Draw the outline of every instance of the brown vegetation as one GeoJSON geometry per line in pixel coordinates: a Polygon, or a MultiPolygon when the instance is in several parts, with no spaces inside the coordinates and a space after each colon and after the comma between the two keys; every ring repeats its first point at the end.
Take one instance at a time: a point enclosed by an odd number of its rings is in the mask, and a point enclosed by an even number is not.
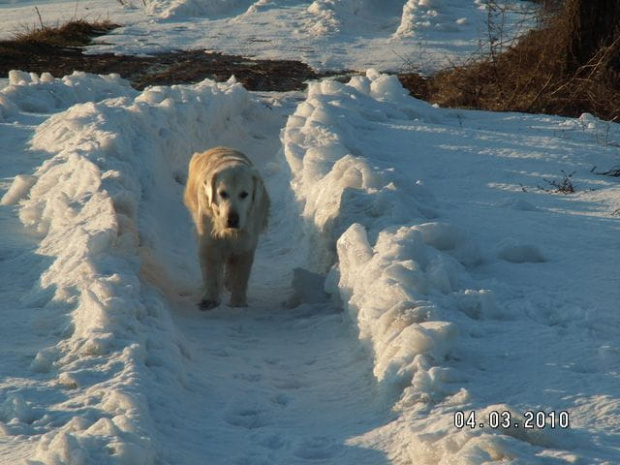
{"type": "Polygon", "coordinates": [[[12,41],[8,41],[0,42],[5,47],[12,47],[24,46],[34,48],[38,46],[49,47],[81,47],[90,44],[93,38],[104,35],[120,26],[107,20],[90,22],[83,20],[74,20],[58,26],[54,27],[42,25],[41,27],[33,28],[26,28],[21,32],[16,33],[12,41]]]}
{"type": "Polygon", "coordinates": [[[405,74],[400,76],[402,82],[414,95],[442,106],[484,109],[495,111],[514,111],[575,116],[588,112],[608,120],[620,120],[620,3],[616,0],[567,0],[559,13],[546,18],[543,28],[528,33],[514,45],[499,53],[492,53],[480,60],[453,67],[426,78],[417,75],[405,74]]]}

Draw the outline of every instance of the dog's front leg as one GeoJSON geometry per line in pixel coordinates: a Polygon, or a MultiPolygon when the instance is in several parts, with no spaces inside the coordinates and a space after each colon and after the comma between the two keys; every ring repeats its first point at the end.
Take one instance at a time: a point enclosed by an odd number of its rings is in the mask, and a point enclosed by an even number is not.
{"type": "Polygon", "coordinates": [[[231,293],[230,306],[237,307],[243,307],[247,306],[247,288],[254,257],[254,250],[231,257],[228,261],[227,267],[229,268],[228,272],[230,289],[231,293]]]}
{"type": "Polygon", "coordinates": [[[222,287],[224,262],[220,253],[213,247],[201,241],[199,249],[200,262],[203,280],[204,293],[199,306],[201,310],[208,310],[216,307],[221,303],[220,296],[222,287]]]}

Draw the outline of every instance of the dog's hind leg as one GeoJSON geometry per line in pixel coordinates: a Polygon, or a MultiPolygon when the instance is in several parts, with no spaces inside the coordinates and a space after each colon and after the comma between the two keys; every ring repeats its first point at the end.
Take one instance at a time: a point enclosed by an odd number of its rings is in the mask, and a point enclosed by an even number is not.
{"type": "Polygon", "coordinates": [[[247,288],[254,257],[254,251],[252,250],[243,254],[232,256],[228,261],[227,267],[228,269],[226,274],[229,282],[226,284],[230,286],[231,295],[230,300],[230,306],[237,307],[243,307],[247,306],[247,288]]]}

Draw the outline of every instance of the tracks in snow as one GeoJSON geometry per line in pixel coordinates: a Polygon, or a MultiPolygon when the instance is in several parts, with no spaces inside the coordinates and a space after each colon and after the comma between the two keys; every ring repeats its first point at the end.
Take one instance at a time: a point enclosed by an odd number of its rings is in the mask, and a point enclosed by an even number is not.
{"type": "Polygon", "coordinates": [[[385,420],[374,396],[373,382],[368,361],[339,314],[327,304],[303,305],[292,311],[263,304],[258,307],[245,310],[221,309],[208,314],[187,315],[177,318],[177,323],[187,339],[191,354],[187,383],[176,399],[168,399],[175,407],[178,422],[169,420],[168,412],[159,417],[157,411],[152,413],[163,435],[177,446],[162,453],[167,463],[190,464],[201,458],[209,463],[256,464],[289,464],[320,460],[330,463],[388,463],[382,454],[356,442],[355,438],[376,427],[385,420]]]}
{"type": "MultiPolygon", "coordinates": [[[[285,301],[290,292],[291,272],[287,265],[298,260],[295,249],[285,242],[281,231],[275,230],[262,241],[250,290],[251,307],[243,309],[221,307],[211,312],[198,312],[194,296],[183,298],[173,311],[175,321],[183,336],[188,356],[186,379],[176,392],[161,393],[151,413],[163,438],[159,442],[168,446],[161,453],[166,463],[192,464],[202,459],[212,464],[282,464],[309,463],[316,460],[342,464],[367,463],[387,463],[385,456],[373,449],[359,437],[388,420],[385,410],[377,401],[371,363],[341,311],[328,302],[303,303],[295,308],[287,308],[285,301]]],[[[306,282],[305,294],[319,295],[322,289],[311,289],[312,283],[306,282]]]]}
{"type": "MultiPolygon", "coordinates": [[[[148,394],[151,414],[160,437],[154,443],[163,445],[158,452],[162,462],[179,465],[200,463],[219,464],[289,464],[314,462],[347,464],[368,463],[380,465],[389,461],[364,434],[389,421],[389,408],[377,398],[371,360],[341,310],[332,304],[322,290],[322,281],[302,272],[294,281],[296,290],[292,290],[293,268],[306,266],[301,224],[290,188],[286,167],[267,173],[266,180],[273,204],[269,231],[261,238],[249,288],[249,308],[239,309],[222,306],[206,313],[196,309],[199,274],[194,244],[178,244],[169,239],[168,247],[178,256],[173,262],[160,264],[166,273],[177,278],[164,287],[186,359],[178,384],[164,382],[162,389],[148,394]],[[194,286],[178,279],[180,275],[187,275],[187,267],[193,269],[194,286]],[[295,291],[298,296],[295,304],[289,304],[295,291]]],[[[238,147],[260,157],[272,157],[279,149],[279,129],[285,120],[282,114],[277,125],[271,120],[268,136],[262,139],[239,141],[238,147]]],[[[179,227],[191,228],[188,221],[179,227]]]]}

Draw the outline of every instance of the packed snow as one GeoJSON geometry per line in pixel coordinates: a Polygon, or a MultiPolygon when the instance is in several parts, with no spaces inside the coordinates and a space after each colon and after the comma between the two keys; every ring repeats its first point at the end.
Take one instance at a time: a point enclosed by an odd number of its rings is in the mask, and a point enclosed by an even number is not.
{"type": "MultiPolygon", "coordinates": [[[[618,166],[620,127],[587,114],[577,118],[441,109],[410,97],[395,77],[371,68],[345,83],[334,80],[313,81],[303,93],[250,93],[234,80],[135,90],[119,76],[95,76],[77,72],[63,78],[14,70],[0,92],[0,232],[0,308],[4,323],[0,330],[0,464],[308,464],[608,464],[620,463],[620,356],[617,279],[620,190],[617,178],[597,174],[618,166]],[[192,222],[183,204],[182,193],[191,153],[217,145],[233,146],[248,154],[262,173],[272,200],[270,227],[260,243],[249,289],[249,307],[199,311],[200,277],[192,222]],[[565,196],[556,186],[568,179],[576,192],[565,196]]],[[[386,34],[407,38],[432,29],[435,34],[460,34],[443,25],[480,14],[478,2],[458,11],[457,2],[423,1],[392,2],[375,16],[375,1],[253,2],[194,2],[147,2],[153,30],[163,34],[183,16],[188,31],[206,22],[238,25],[243,34],[257,33],[248,16],[295,14],[299,7],[321,19],[303,23],[321,42],[338,44],[342,37],[389,22],[386,34]],[[398,9],[406,19],[388,17],[398,9]]],[[[178,31],[163,46],[170,46],[185,33],[178,31]]],[[[353,51],[340,64],[357,60],[353,51]]],[[[263,49],[278,52],[273,43],[263,49]]]]}

